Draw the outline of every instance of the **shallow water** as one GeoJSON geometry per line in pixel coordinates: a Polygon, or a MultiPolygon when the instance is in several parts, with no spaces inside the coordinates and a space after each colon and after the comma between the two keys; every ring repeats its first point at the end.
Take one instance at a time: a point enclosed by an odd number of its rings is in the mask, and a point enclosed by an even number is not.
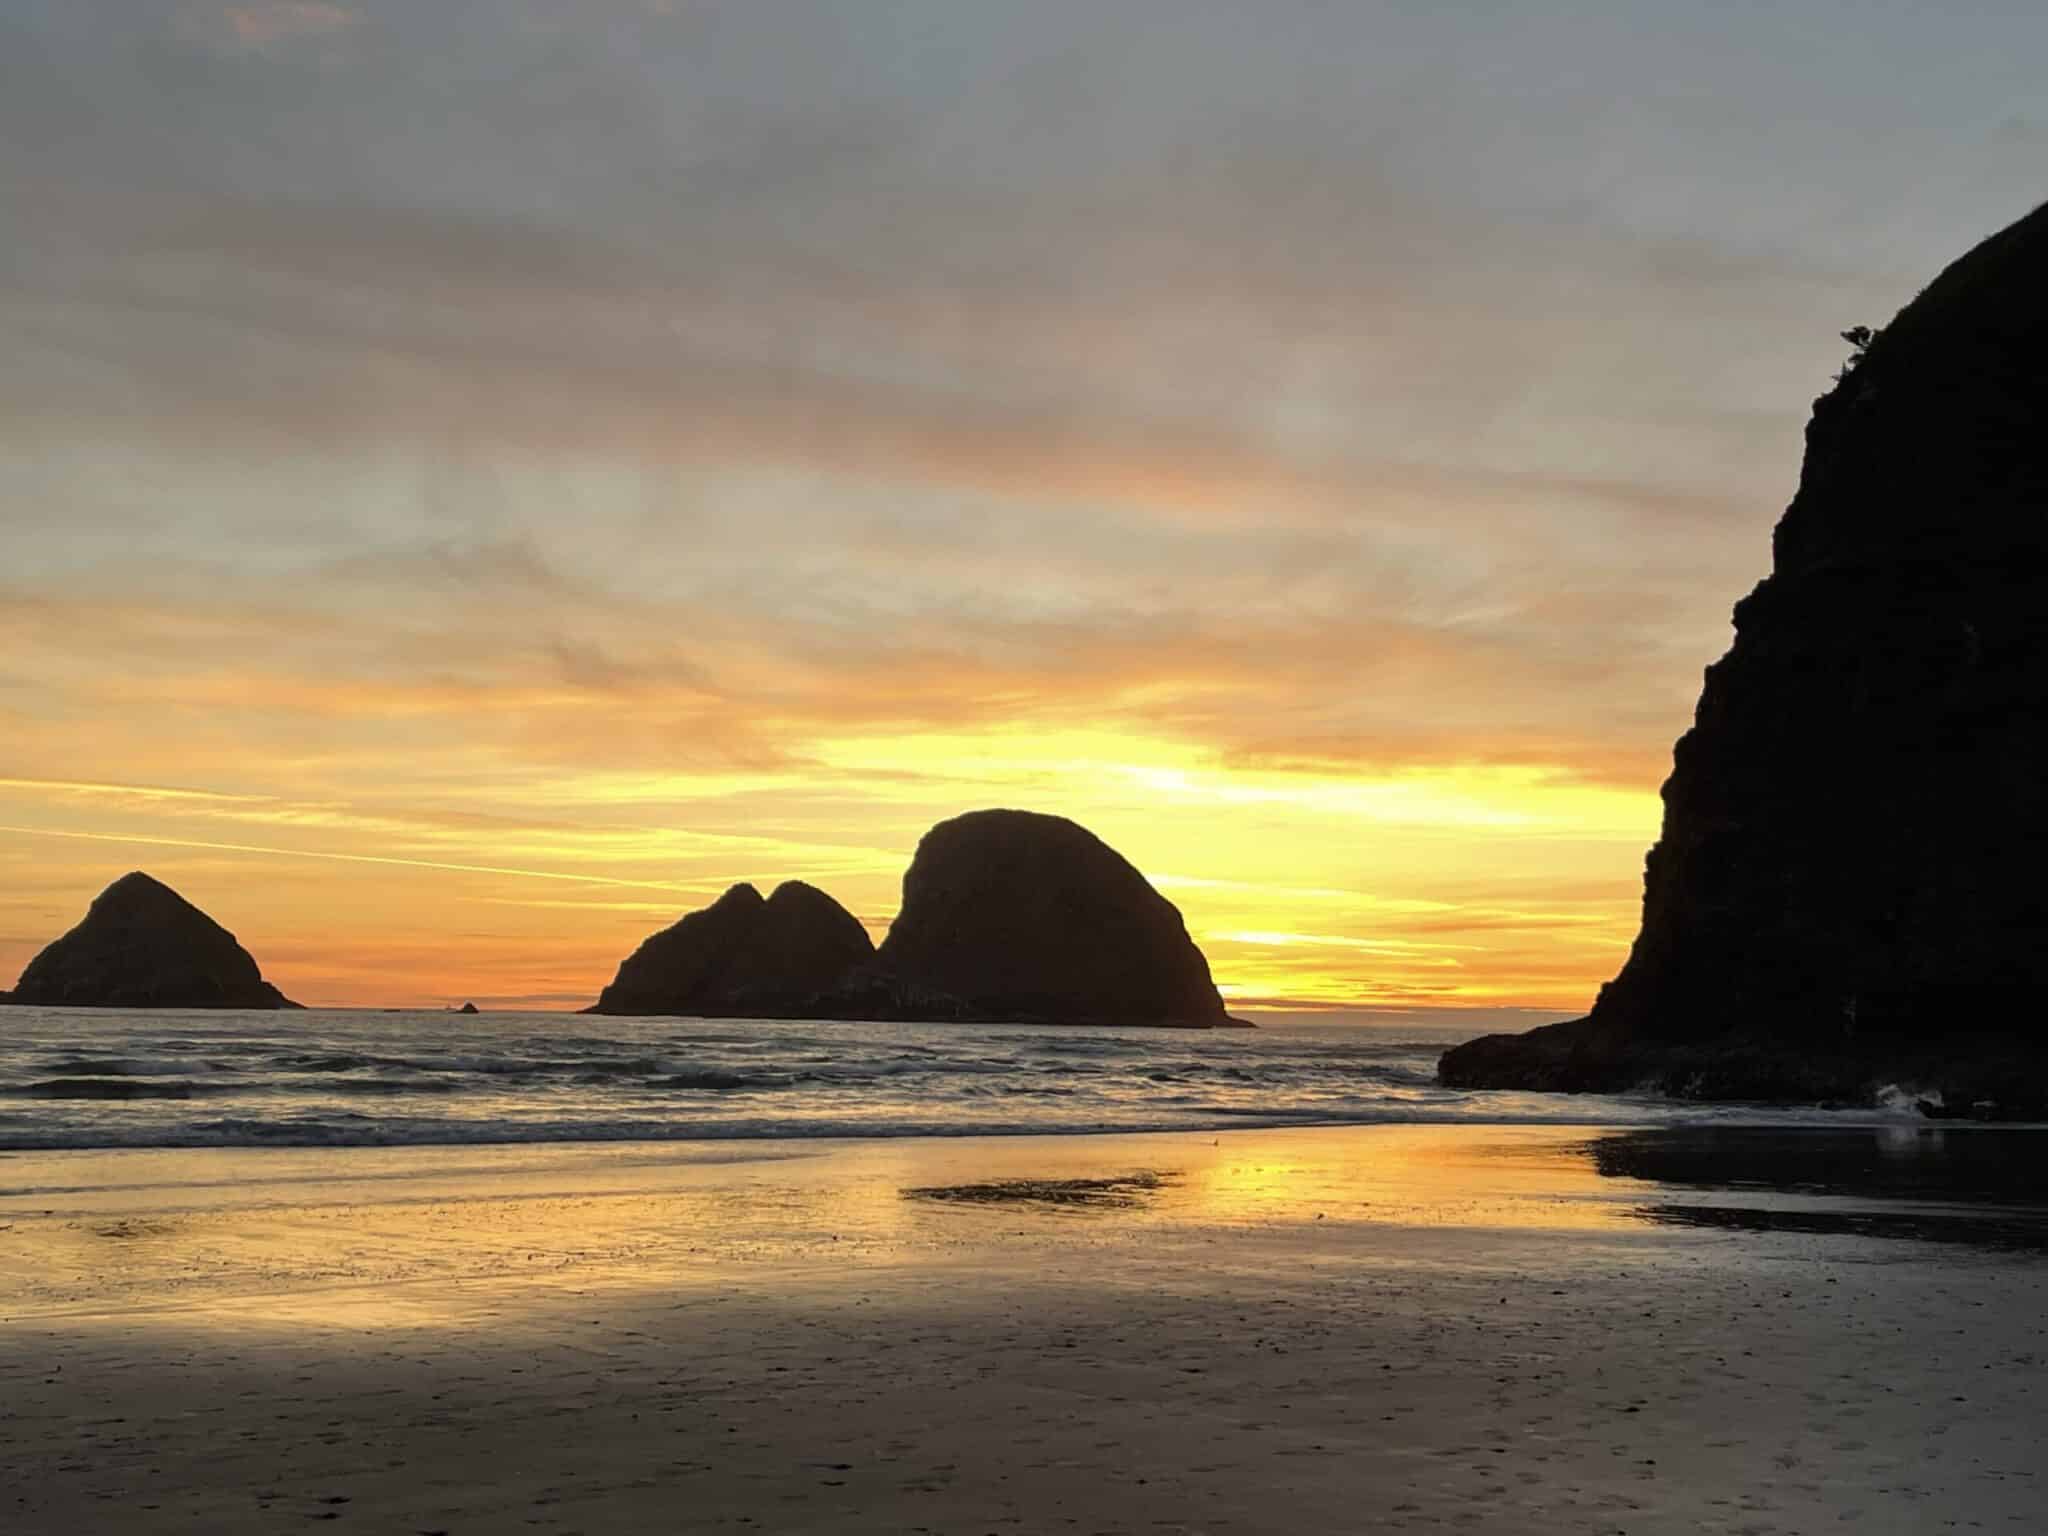
{"type": "Polygon", "coordinates": [[[1855,1123],[1881,1114],[1677,1105],[1655,1098],[1452,1091],[1434,1084],[1435,1058],[1473,1027],[1460,1019],[1373,1026],[1290,1021],[1247,1032],[599,1017],[576,1015],[347,1012],[259,1013],[0,1009],[0,1150],[112,1147],[309,1146],[1056,1133],[1398,1122],[1508,1124],[1855,1123]]]}

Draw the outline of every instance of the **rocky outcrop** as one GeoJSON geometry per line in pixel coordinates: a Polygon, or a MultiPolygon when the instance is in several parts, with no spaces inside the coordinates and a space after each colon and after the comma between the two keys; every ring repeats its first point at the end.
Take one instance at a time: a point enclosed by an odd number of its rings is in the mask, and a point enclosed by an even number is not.
{"type": "Polygon", "coordinates": [[[273,1009],[298,1007],[263,979],[256,962],[228,931],[161,882],[137,871],[114,882],[94,900],[81,924],[46,947],[23,971],[10,1000],[21,1005],[149,1009],[273,1009]]]}
{"type": "Polygon", "coordinates": [[[736,884],[709,907],[689,914],[671,927],[648,938],[624,963],[591,1012],[607,1014],[710,1016],[811,1016],[818,1000],[874,955],[874,946],[859,921],[831,897],[809,885],[794,881],[781,884],[765,901],[752,884],[736,884]]]}
{"type": "Polygon", "coordinates": [[[1129,862],[1084,828],[1064,818],[1012,810],[983,810],[942,822],[925,835],[904,878],[902,906],[878,955],[871,982],[922,1009],[916,1016],[1069,1023],[1210,1026],[1230,1024],[1204,957],[1188,936],[1180,914],[1129,862]]]}
{"type": "Polygon", "coordinates": [[[590,1012],[942,1022],[1030,1022],[1205,1027],[1234,1025],[1178,912],[1123,858],[1071,820],[1017,811],[990,810],[945,821],[925,835],[904,878],[902,907],[879,953],[857,920],[826,894],[800,882],[784,883],[766,900],[744,883],[641,944],[590,1012]]]}
{"type": "Polygon", "coordinates": [[[1628,960],[1583,1020],[1464,1044],[1443,1057],[1439,1075],[1452,1086],[1612,1089],[1646,1082],[1698,1097],[1860,1098],[1885,1081],[1908,1080],[1947,1106],[2004,1114],[2048,1109],[2048,1034],[2037,1021],[2048,979],[2048,587],[2048,208],[1995,236],[1949,268],[1863,350],[1813,412],[1800,488],[1775,532],[1773,572],[1736,608],[1734,648],[1708,671],[1694,726],[1677,744],[1660,839],[1648,857],[1641,930],[1628,960]]]}

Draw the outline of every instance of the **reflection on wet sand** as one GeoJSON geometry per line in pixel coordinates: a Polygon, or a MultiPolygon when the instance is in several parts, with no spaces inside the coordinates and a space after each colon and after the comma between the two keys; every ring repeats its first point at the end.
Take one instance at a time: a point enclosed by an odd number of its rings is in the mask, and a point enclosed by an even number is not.
{"type": "Polygon", "coordinates": [[[1142,1253],[1147,1245],[1213,1232],[1372,1250],[1381,1229],[1629,1233],[1647,1225],[1973,1241],[2013,1247],[2044,1211],[2042,1134],[1990,1128],[1791,1132],[1661,1129],[1589,1134],[1573,1127],[1356,1126],[1189,1135],[730,1144],[17,1154],[0,1160],[0,1309],[13,1318],[175,1305],[199,1311],[226,1297],[282,1317],[347,1292],[360,1321],[463,1323],[576,1287],[647,1292],[729,1283],[774,1284],[813,1265],[971,1262],[1002,1244],[1055,1242],[1142,1253]]]}
{"type": "Polygon", "coordinates": [[[1983,1211],[1955,1214],[1937,1211],[1776,1209],[1767,1207],[1661,1203],[1637,1208],[1645,1220],[1670,1226],[1756,1233],[1790,1233],[1952,1243],[2006,1251],[2048,1252],[2048,1218],[1983,1211]]]}
{"type": "Polygon", "coordinates": [[[1742,1143],[1718,1172],[1685,1142],[1549,1127],[1432,1126],[1001,1140],[0,1157],[0,1505],[13,1531],[269,1533],[314,1518],[381,1530],[765,1530],[850,1533],[981,1529],[1139,1531],[1779,1531],[2038,1527],[2042,1261],[2034,1254],[1869,1237],[1998,1234],[2014,1203],[1966,1206],[1956,1189],[2012,1184],[1976,1151],[2020,1160],[2037,1141],[1971,1142],[1960,1183],[1922,1168],[1933,1142],[1742,1143]],[[1819,1193],[1889,1147],[1940,1200],[1819,1193]]]}
{"type": "Polygon", "coordinates": [[[1588,1143],[1588,1152],[1601,1173],[1662,1184],[1868,1198],[2048,1202],[2048,1134],[2025,1128],[1994,1126],[1941,1127],[1910,1123],[1860,1128],[1671,1127],[1604,1132],[1588,1143]]]}
{"type": "Polygon", "coordinates": [[[1140,1246],[1158,1236],[1227,1230],[1282,1235],[1309,1227],[1616,1228],[1628,1225],[1627,1199],[1578,1152],[1584,1131],[1550,1127],[1422,1126],[1149,1135],[786,1143],[29,1153],[0,1156],[0,1272],[0,1312],[29,1315],[271,1297],[281,1315],[307,1296],[355,1291],[360,1320],[463,1322],[481,1285],[500,1291],[487,1315],[572,1286],[655,1292],[746,1277],[762,1285],[828,1257],[834,1266],[968,1260],[995,1244],[1047,1240],[1140,1246]]]}
{"type": "Polygon", "coordinates": [[[1639,1207],[1641,1218],[1660,1224],[1745,1232],[1773,1232],[1933,1241],[2011,1250],[2048,1250],[2048,1134],[2032,1129],[1975,1126],[1950,1128],[1904,1125],[1856,1129],[1668,1128],[1607,1132],[1586,1143],[1586,1154],[1603,1175],[1678,1191],[1703,1190],[1745,1194],[1742,1202],[1668,1199],[1639,1207]]]}

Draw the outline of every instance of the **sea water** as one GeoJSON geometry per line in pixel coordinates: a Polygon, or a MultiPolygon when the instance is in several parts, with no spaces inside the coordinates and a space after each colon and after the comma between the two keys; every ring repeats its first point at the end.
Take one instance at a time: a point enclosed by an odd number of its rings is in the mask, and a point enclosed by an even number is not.
{"type": "Polygon", "coordinates": [[[1851,1123],[1884,1118],[1884,1113],[1685,1105],[1646,1095],[1564,1095],[1450,1090],[1435,1084],[1435,1061],[1447,1045],[1477,1032],[1468,1021],[1406,1019],[1381,1025],[1269,1019],[1260,1029],[1195,1031],[1100,1028],[356,1011],[209,1013],[0,1008],[0,1150],[113,1147],[368,1146],[724,1138],[1029,1134],[1399,1122],[1544,1123],[1618,1125],[1710,1122],[1851,1123]]]}

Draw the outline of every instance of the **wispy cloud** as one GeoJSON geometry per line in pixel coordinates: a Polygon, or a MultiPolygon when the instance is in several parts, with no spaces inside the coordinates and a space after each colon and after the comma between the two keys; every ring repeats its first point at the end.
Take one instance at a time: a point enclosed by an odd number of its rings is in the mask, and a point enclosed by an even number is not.
{"type": "Polygon", "coordinates": [[[161,801],[182,801],[203,804],[263,804],[272,797],[230,794],[209,790],[54,780],[0,777],[0,791],[15,790],[43,791],[66,796],[77,796],[142,802],[161,801]]]}
{"type": "Polygon", "coordinates": [[[654,881],[623,879],[597,874],[536,870],[375,855],[129,833],[109,833],[20,826],[0,825],[0,833],[12,835],[261,855],[268,857],[330,860],[338,862],[453,872],[512,876],[521,879],[540,879],[613,887],[631,887],[688,891],[689,887],[654,881]]]}
{"type": "Polygon", "coordinates": [[[288,38],[330,33],[362,23],[362,15],[324,0],[264,0],[260,3],[226,7],[222,13],[236,41],[250,48],[263,49],[288,38]]]}

